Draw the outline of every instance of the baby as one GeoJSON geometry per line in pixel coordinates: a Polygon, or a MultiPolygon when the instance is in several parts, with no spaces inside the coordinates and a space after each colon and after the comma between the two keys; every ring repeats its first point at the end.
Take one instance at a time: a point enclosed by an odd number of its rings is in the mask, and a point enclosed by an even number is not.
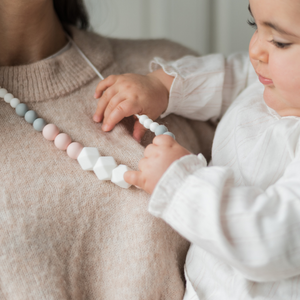
{"type": "MultiPolygon", "coordinates": [[[[300,0],[249,0],[249,10],[253,18],[248,24],[257,28],[249,44],[249,55],[234,54],[225,59],[220,53],[203,57],[186,57],[170,63],[156,57],[151,66],[153,72],[145,76],[133,74],[111,76],[99,83],[94,97],[100,98],[94,118],[96,122],[103,121],[103,129],[109,132],[122,118],[135,114],[145,114],[154,120],[172,113],[196,120],[221,119],[215,135],[210,164],[208,168],[204,157],[191,154],[171,137],[164,135],[157,136],[145,150],[145,157],[139,162],[139,170],[125,173],[125,181],[140,187],[150,194],[149,212],[161,218],[192,243],[184,265],[187,284],[184,299],[236,300],[265,299],[279,300],[300,299],[300,119],[300,0]]],[[[133,136],[139,140],[144,132],[140,124],[136,123],[133,136]]]]}

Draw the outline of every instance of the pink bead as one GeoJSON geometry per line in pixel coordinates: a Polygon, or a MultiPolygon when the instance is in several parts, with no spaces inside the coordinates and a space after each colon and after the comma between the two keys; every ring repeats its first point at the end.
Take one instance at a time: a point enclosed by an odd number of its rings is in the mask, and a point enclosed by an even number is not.
{"type": "Polygon", "coordinates": [[[57,126],[53,124],[47,124],[43,129],[42,133],[45,139],[50,140],[48,141],[53,141],[59,133],[59,130],[57,126]]]}
{"type": "Polygon", "coordinates": [[[55,146],[59,149],[62,150],[66,150],[69,145],[70,144],[72,140],[71,140],[70,136],[65,133],[61,133],[57,135],[54,141],[55,146]]]}
{"type": "Polygon", "coordinates": [[[70,144],[67,149],[67,153],[69,157],[73,159],[77,159],[77,158],[82,150],[83,149],[83,145],[81,145],[81,144],[77,142],[74,142],[70,144]]]}

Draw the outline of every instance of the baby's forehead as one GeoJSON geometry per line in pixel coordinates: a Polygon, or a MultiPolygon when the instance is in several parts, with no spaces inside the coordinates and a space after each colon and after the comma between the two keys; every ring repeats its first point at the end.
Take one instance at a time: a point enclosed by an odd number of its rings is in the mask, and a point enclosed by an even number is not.
{"type": "Polygon", "coordinates": [[[285,28],[292,28],[297,31],[300,37],[300,0],[249,0],[249,10],[252,15],[256,21],[263,23],[268,23],[280,25],[285,28]],[[299,26],[299,32],[297,27],[299,26]]]}

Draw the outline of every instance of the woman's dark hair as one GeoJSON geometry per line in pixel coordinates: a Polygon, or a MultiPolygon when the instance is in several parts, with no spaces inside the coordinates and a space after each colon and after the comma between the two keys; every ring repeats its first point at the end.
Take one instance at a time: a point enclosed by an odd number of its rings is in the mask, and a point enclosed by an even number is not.
{"type": "Polygon", "coordinates": [[[89,26],[89,21],[87,12],[83,2],[83,0],[53,0],[53,2],[54,8],[58,17],[64,28],[67,32],[69,34],[71,34],[70,30],[68,29],[68,25],[72,25],[77,27],[80,29],[87,29],[89,26]]]}

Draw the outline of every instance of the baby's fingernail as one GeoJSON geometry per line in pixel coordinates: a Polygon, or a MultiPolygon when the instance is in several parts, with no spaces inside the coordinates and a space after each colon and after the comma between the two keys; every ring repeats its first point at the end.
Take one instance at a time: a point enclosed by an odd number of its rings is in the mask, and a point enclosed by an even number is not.
{"type": "Polygon", "coordinates": [[[105,124],[102,126],[102,130],[107,131],[108,131],[109,127],[107,124],[105,124]]]}
{"type": "Polygon", "coordinates": [[[95,93],[94,96],[95,99],[99,98],[98,97],[98,93],[95,93]]]}
{"type": "Polygon", "coordinates": [[[100,122],[101,119],[99,115],[95,114],[93,117],[93,120],[96,122],[100,122]]]}

